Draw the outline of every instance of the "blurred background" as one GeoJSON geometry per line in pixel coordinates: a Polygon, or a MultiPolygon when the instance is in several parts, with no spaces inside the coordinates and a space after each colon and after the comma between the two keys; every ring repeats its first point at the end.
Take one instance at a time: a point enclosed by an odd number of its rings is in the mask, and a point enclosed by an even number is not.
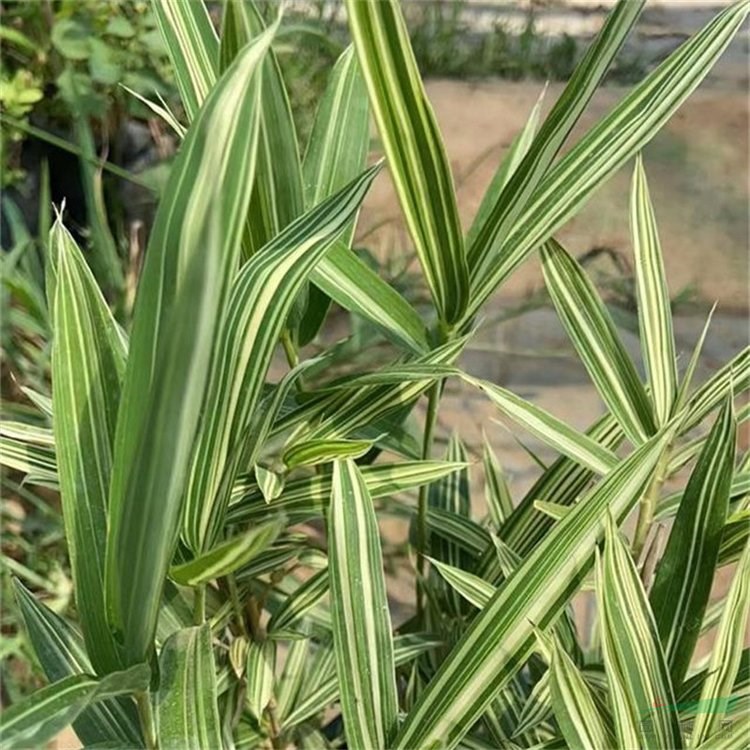
{"type": "MultiPolygon", "coordinates": [[[[35,419],[24,387],[49,394],[49,330],[44,293],[44,256],[53,205],[65,204],[65,216],[118,317],[127,324],[150,226],[179,138],[153,107],[162,107],[184,122],[165,50],[150,4],[142,0],[4,0],[0,1],[2,190],[0,321],[2,418],[35,419]]],[[[454,175],[462,218],[467,227],[501,158],[546,86],[544,110],[550,109],[614,0],[408,0],[405,4],[415,54],[443,132],[454,175]]],[[[703,376],[735,354],[748,341],[748,28],[743,29],[708,79],[644,152],[675,310],[678,350],[690,352],[714,302],[719,303],[700,368],[703,376]]],[[[578,427],[585,427],[602,408],[547,302],[537,262],[530,261],[513,276],[493,301],[462,365],[532,399],[578,427]]],[[[2,702],[17,700],[41,681],[18,624],[8,581],[16,574],[59,612],[67,611],[71,595],[56,493],[39,483],[22,485],[20,473],[2,470],[2,702]]],[[[638,350],[628,219],[629,165],[599,191],[584,211],[559,234],[566,246],[585,262],[621,326],[636,358],[638,350]]],[[[329,69],[348,42],[340,0],[290,0],[276,44],[303,150],[329,69]]],[[[710,0],[650,0],[640,23],[570,141],[604,115],[634,85],[727,2],[710,0]]],[[[380,177],[363,209],[356,243],[359,251],[418,306],[427,300],[388,177],[380,177]]],[[[489,423],[484,401],[456,387],[441,414],[444,435],[457,428],[470,446],[479,444],[482,426],[487,429],[517,492],[525,491],[538,471],[526,450],[545,451],[532,441],[521,447],[514,436],[489,423]]],[[[394,546],[403,542],[403,529],[385,530],[394,546]]],[[[277,13],[276,2],[260,2],[268,18],[277,13]]],[[[208,2],[218,24],[222,3],[208,2]]],[[[373,130],[372,155],[380,148],[373,130]]]]}

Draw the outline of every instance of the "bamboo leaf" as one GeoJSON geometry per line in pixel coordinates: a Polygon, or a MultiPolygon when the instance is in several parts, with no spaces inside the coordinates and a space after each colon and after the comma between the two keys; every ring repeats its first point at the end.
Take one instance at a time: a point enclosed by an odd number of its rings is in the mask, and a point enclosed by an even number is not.
{"type": "Polygon", "coordinates": [[[381,548],[376,516],[366,486],[353,461],[334,463],[333,485],[328,517],[329,543],[329,576],[333,622],[334,646],[341,693],[342,710],[347,728],[347,742],[350,747],[371,750],[387,748],[397,724],[397,700],[391,625],[386,595],[381,548]]]}
{"type": "Polygon", "coordinates": [[[337,459],[356,458],[360,457],[369,451],[372,447],[373,443],[367,440],[330,439],[332,440],[316,440],[304,441],[291,446],[284,453],[282,459],[285,465],[290,469],[301,466],[309,466],[332,462],[337,459]]]}
{"type": "MultiPolygon", "coordinates": [[[[340,189],[364,169],[369,145],[369,113],[367,92],[353,48],[349,46],[340,56],[332,70],[315,117],[302,168],[305,204],[309,208],[340,189]]],[[[314,338],[323,322],[330,304],[330,298],[314,285],[308,291],[307,307],[301,319],[298,334],[298,345],[305,345],[314,338]]],[[[353,236],[354,222],[336,245],[338,253],[349,253],[353,236]]],[[[318,272],[325,275],[331,262],[326,260],[322,264],[318,272]]]]}
{"type": "Polygon", "coordinates": [[[25,750],[31,747],[41,747],[77,718],[83,710],[101,700],[140,691],[147,689],[150,678],[150,670],[147,664],[141,664],[124,671],[114,672],[100,680],[89,675],[79,674],[68,676],[37,691],[25,700],[8,708],[3,711],[3,748],[10,750],[25,750]]]}
{"type": "Polygon", "coordinates": [[[682,737],[675,712],[657,710],[657,706],[674,704],[675,700],[665,657],[661,648],[655,623],[633,560],[612,519],[608,518],[603,562],[597,567],[597,598],[601,624],[603,654],[611,693],[618,744],[623,747],[651,747],[682,748],[682,737]]]}
{"type": "Polygon", "coordinates": [[[119,412],[111,486],[106,571],[108,617],[116,635],[123,640],[123,657],[126,663],[143,660],[151,650],[161,594],[176,539],[190,454],[202,406],[218,316],[239,257],[240,242],[252,184],[256,147],[259,77],[255,74],[272,39],[269,32],[247,47],[210,94],[192,126],[172,169],[166,192],[168,199],[160,202],[137,294],[128,362],[119,412]]]}
{"type": "Polygon", "coordinates": [[[620,423],[631,442],[638,444],[655,431],[652,411],[646,393],[633,363],[620,340],[613,322],[594,287],[578,263],[553,239],[542,247],[542,259],[546,285],[561,320],[569,336],[603,400],[620,423]]]}
{"type": "Polygon", "coordinates": [[[257,484],[266,502],[270,503],[277,498],[283,492],[284,486],[284,475],[256,463],[254,470],[257,484]]]}
{"type": "Polygon", "coordinates": [[[604,78],[616,56],[636,22],[645,4],[645,0],[621,0],[608,15],[602,28],[573,73],[564,90],[547,117],[539,133],[533,140],[521,163],[511,176],[506,187],[492,207],[491,213],[469,249],[469,258],[472,274],[472,283],[481,276],[489,261],[502,245],[509,231],[548,171],[571,131],[604,78]]]}
{"type": "Polygon", "coordinates": [[[558,616],[591,567],[594,547],[601,534],[601,527],[608,510],[620,519],[633,508],[671,435],[667,434],[651,440],[624,460],[585,496],[564,519],[556,523],[544,540],[532,551],[476,618],[450,653],[409,714],[393,744],[394,748],[428,747],[439,741],[448,749],[454,747],[482,714],[534,648],[535,640],[533,627],[545,628],[558,616]]]}
{"type": "Polygon", "coordinates": [[[648,143],[706,76],[744,22],[750,8],[746,0],[740,0],[718,14],[706,27],[689,39],[644,79],[603,119],[589,131],[550,169],[531,195],[500,246],[493,251],[491,263],[472,279],[471,300],[463,319],[470,320],[499,285],[537,248],[583,206],[597,188],[648,143]]]}
{"type": "Polygon", "coordinates": [[[250,531],[223,542],[207,552],[185,563],[170,568],[170,576],[177,584],[197,586],[230,574],[243,567],[269,547],[277,538],[284,526],[284,517],[253,527],[250,531]]]}
{"type": "Polygon", "coordinates": [[[657,226],[642,160],[640,153],[637,158],[632,181],[630,214],[631,232],[633,243],[638,299],[639,323],[642,353],[651,390],[657,424],[663,425],[668,421],[677,394],[677,376],[675,346],[670,302],[657,226]]]}
{"type": "Polygon", "coordinates": [[[710,709],[697,714],[690,740],[690,747],[695,748],[706,742],[718,733],[723,712],[720,707],[726,706],[727,697],[731,694],[741,661],[750,611],[750,544],[748,544],[739,560],[718,628],[706,677],[700,697],[701,703],[710,709]]]}
{"type": "Polygon", "coordinates": [[[175,71],[175,76],[183,105],[189,120],[194,119],[203,102],[214,85],[217,77],[218,40],[203,0],[193,0],[187,3],[176,0],[154,0],[153,5],[155,14],[175,71]]]}
{"type": "Polygon", "coordinates": [[[463,379],[479,388],[508,416],[551,447],[599,474],[605,474],[616,464],[617,458],[608,450],[600,446],[596,441],[577,431],[542,409],[533,405],[509,391],[486,381],[480,380],[464,374],[463,379]]]}
{"type": "Polygon", "coordinates": [[[295,592],[286,598],[284,602],[274,614],[268,624],[268,632],[271,633],[289,628],[299,620],[327,594],[329,589],[329,576],[328,569],[324,568],[299,586],[295,592]]]}
{"type": "Polygon", "coordinates": [[[513,513],[513,504],[506,478],[494,451],[485,435],[483,443],[483,461],[485,481],[485,498],[494,527],[498,530],[502,525],[513,513]]]}
{"type": "MultiPolygon", "coordinates": [[[[27,636],[31,642],[35,654],[48,680],[54,683],[74,675],[91,674],[92,668],[81,635],[65,620],[36,599],[18,580],[14,580],[15,593],[27,636]]],[[[85,745],[111,742],[123,746],[139,746],[143,743],[134,704],[130,701],[120,698],[102,700],[84,709],[73,722],[76,734],[85,745]]]]}
{"type": "Polygon", "coordinates": [[[253,641],[248,649],[246,666],[247,684],[247,705],[254,717],[260,720],[273,695],[275,662],[276,658],[276,645],[274,641],[268,639],[261,642],[253,641]]]}
{"type": "Polygon", "coordinates": [[[710,594],[724,528],[726,521],[734,460],[736,427],[733,419],[731,398],[727,400],[713,427],[685,489],[665,551],[658,565],[650,598],[657,626],[670,669],[672,684],[678,689],[684,678],[690,663],[710,594]]]}
{"type": "Polygon", "coordinates": [[[88,651],[95,671],[103,674],[118,667],[119,661],[111,630],[105,616],[104,587],[106,532],[108,521],[108,493],[111,474],[114,436],[126,355],[114,321],[96,282],[75,242],[58,218],[50,234],[50,246],[56,270],[53,316],[54,324],[52,364],[55,447],[63,507],[63,515],[79,613],[88,651]]]}
{"type": "Polygon", "coordinates": [[[236,459],[242,454],[232,452],[233,436],[243,435],[257,405],[278,338],[296,296],[315,264],[322,258],[357,210],[378,170],[378,164],[365,172],[341,191],[295,221],[244,266],[235,280],[218,337],[214,366],[208,388],[207,398],[193,459],[193,469],[185,506],[184,537],[195,553],[210,547],[221,532],[232,486],[239,469],[236,459]]]}
{"type": "Polygon", "coordinates": [[[173,634],[164,644],[159,659],[160,685],[156,700],[156,709],[158,738],[160,750],[202,750],[206,748],[222,748],[220,720],[217,704],[216,670],[211,641],[211,631],[208,625],[183,629],[173,634]]]}
{"type": "Polygon", "coordinates": [[[407,29],[397,0],[368,3],[346,0],[349,26],[369,94],[370,101],[402,209],[441,319],[449,324],[455,323],[465,310],[468,299],[468,270],[464,251],[452,177],[433,111],[424,91],[409,40],[407,29]]]}

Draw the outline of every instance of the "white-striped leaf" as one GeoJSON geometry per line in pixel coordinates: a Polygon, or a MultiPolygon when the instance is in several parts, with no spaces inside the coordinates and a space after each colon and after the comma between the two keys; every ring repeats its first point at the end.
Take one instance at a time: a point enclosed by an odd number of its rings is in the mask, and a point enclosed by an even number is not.
{"type": "MultiPolygon", "coordinates": [[[[26,634],[31,642],[35,654],[48,680],[53,683],[73,675],[91,674],[92,668],[81,635],[65,620],[36,599],[19,581],[14,580],[15,593],[26,634]]],[[[85,745],[94,745],[98,743],[115,743],[121,746],[138,746],[142,741],[138,718],[133,702],[120,698],[113,698],[100,701],[83,710],[73,723],[76,734],[85,745]]]]}
{"type": "Polygon", "coordinates": [[[573,750],[598,750],[609,747],[614,747],[614,741],[607,728],[607,724],[601,715],[593,697],[592,690],[575,664],[561,646],[557,639],[553,639],[551,644],[550,681],[550,693],[553,711],[558,724],[568,746],[573,750]]]}
{"type": "Polygon", "coordinates": [[[534,649],[534,625],[544,628],[558,616],[591,567],[594,547],[602,532],[602,524],[608,510],[619,519],[627,514],[637,501],[671,435],[667,434],[651,440],[624,460],[584,497],[563,520],[557,522],[541,544],[534,549],[476,618],[450,653],[409,714],[393,744],[398,749],[427,746],[440,741],[448,750],[458,743],[534,649]]]}
{"type": "Polygon", "coordinates": [[[677,376],[675,346],[670,301],[656,221],[640,153],[637,158],[632,181],[630,204],[630,221],[635,261],[635,272],[638,296],[638,313],[642,354],[651,390],[657,424],[664,425],[670,417],[677,393],[677,376]]]}
{"type": "Polygon", "coordinates": [[[740,0],[721,12],[702,30],[689,39],[641,82],[602,120],[583,136],[573,148],[551,168],[530,197],[500,247],[493,251],[493,259],[484,272],[473,279],[471,299],[464,318],[468,320],[472,318],[498,286],[538,247],[583,206],[597,188],[640,150],[658,131],[706,76],[744,22],[750,9],[748,0],[740,0]]]}
{"type": "Polygon", "coordinates": [[[615,455],[592,439],[581,433],[542,409],[528,402],[509,391],[487,381],[477,379],[463,374],[463,379],[479,388],[509,417],[554,449],[576,461],[581,465],[599,474],[606,474],[617,462],[615,455]]]}
{"type": "Polygon", "coordinates": [[[251,422],[280,333],[296,296],[312,269],[347,225],[358,208],[379,169],[376,164],[342,190],[296,220],[247,262],[235,279],[219,333],[205,407],[193,459],[193,468],[186,501],[183,534],[195,554],[210,548],[221,532],[232,486],[239,469],[240,452],[236,451],[234,443],[251,422]]]}
{"type": "Polygon", "coordinates": [[[289,628],[306,615],[308,611],[317,605],[328,592],[329,588],[329,576],[327,567],[314,575],[298,587],[294,593],[288,596],[272,617],[268,625],[268,632],[271,633],[289,628]]]}
{"type": "Polygon", "coordinates": [[[553,239],[542,247],[542,260],[546,285],[562,323],[603,400],[620,423],[631,442],[638,444],[655,432],[654,420],[648,397],[633,363],[619,338],[614,323],[594,287],[579,264],[553,239]]]}
{"type": "Polygon", "coordinates": [[[260,721],[266,708],[273,697],[275,664],[276,660],[276,644],[273,640],[268,639],[261,641],[253,641],[248,648],[246,666],[247,692],[247,705],[254,717],[260,721]]]}
{"type": "Polygon", "coordinates": [[[334,463],[332,495],[328,515],[329,553],[329,580],[333,621],[333,637],[348,746],[358,750],[386,750],[397,726],[397,700],[393,644],[383,570],[383,564],[377,520],[366,486],[352,460],[334,463]]]}
{"type": "Polygon", "coordinates": [[[428,558],[448,584],[476,608],[481,609],[487,604],[496,592],[496,587],[477,576],[454,566],[433,558],[428,558]]]}
{"type": "Polygon", "coordinates": [[[254,473],[258,487],[267,503],[270,503],[277,498],[283,492],[285,479],[283,474],[256,463],[254,469],[254,473]]]}
{"type": "Polygon", "coordinates": [[[159,659],[160,684],[156,699],[156,711],[158,746],[161,750],[199,750],[222,747],[220,719],[217,702],[216,668],[213,655],[211,629],[207,624],[200,627],[187,628],[174,633],[164,644],[159,659]]]}
{"type": "Polygon", "coordinates": [[[210,18],[203,0],[193,0],[187,3],[177,0],[154,0],[152,4],[163,37],[175,71],[175,76],[183,105],[189,120],[194,119],[203,102],[216,81],[219,43],[210,18]]]}
{"type": "Polygon", "coordinates": [[[113,460],[113,447],[126,355],[110,312],[86,261],[59,217],[50,234],[50,248],[56,273],[53,307],[54,332],[52,355],[53,402],[55,443],[67,544],[71,562],[78,611],[88,652],[95,672],[104,673],[118,668],[119,658],[105,614],[104,581],[108,516],[108,496],[113,460]]]}
{"type": "Polygon", "coordinates": [[[348,24],[368,89],[370,101],[401,206],[441,320],[449,324],[459,321],[468,301],[468,272],[452,177],[434,114],[425,93],[410,44],[407,29],[398,1],[362,2],[347,0],[348,24]]]}
{"type": "Polygon", "coordinates": [[[89,675],[79,674],[68,676],[37,691],[28,698],[3,710],[2,738],[3,748],[9,750],[25,750],[29,748],[42,747],[76,719],[85,709],[99,701],[117,696],[147,690],[150,678],[150,669],[146,664],[140,664],[123,671],[113,672],[100,680],[89,675]]]}
{"type": "Polygon", "coordinates": [[[731,399],[727,399],[706,442],[685,489],[665,551],[658,565],[650,597],[656,623],[669,666],[673,685],[678,690],[689,667],[711,590],[727,515],[735,452],[735,428],[731,399]]]}
{"type": "Polygon", "coordinates": [[[513,512],[513,504],[506,477],[493,449],[485,435],[483,443],[483,462],[485,481],[485,497],[491,519],[497,531],[513,512]]]}
{"type": "Polygon", "coordinates": [[[696,748],[713,737],[721,728],[722,712],[721,707],[726,705],[726,698],[732,693],[742,656],[750,614],[750,543],[748,543],[738,563],[718,628],[700,698],[701,704],[708,709],[697,714],[690,739],[690,748],[696,748]]]}
{"type": "Polygon", "coordinates": [[[276,540],[284,525],[284,519],[280,518],[254,527],[249,531],[219,544],[205,553],[185,563],[173,566],[170,570],[170,576],[177,584],[197,586],[230,574],[243,567],[263,552],[276,540]]]}
{"type": "Polygon", "coordinates": [[[602,81],[645,5],[645,0],[621,0],[609,14],[602,28],[579,63],[520,164],[508,181],[507,188],[497,198],[486,221],[469,249],[469,259],[472,275],[472,283],[484,273],[489,261],[502,245],[510,229],[545,176],[574,126],[602,81]]]}
{"type": "Polygon", "coordinates": [[[284,465],[290,469],[301,466],[311,466],[331,462],[337,459],[356,458],[360,457],[369,451],[374,444],[367,440],[327,439],[329,440],[314,440],[304,441],[291,445],[284,453],[282,458],[284,465]]]}
{"type": "Polygon", "coordinates": [[[308,675],[311,654],[310,653],[311,642],[307,637],[292,642],[287,653],[283,672],[278,682],[276,693],[277,710],[282,724],[292,708],[308,675]]]}
{"type": "Polygon", "coordinates": [[[659,710],[661,705],[673,705],[675,700],[667,665],[647,598],[633,560],[612,519],[608,516],[603,560],[597,568],[597,597],[604,661],[611,693],[618,745],[622,747],[641,747],[682,748],[682,738],[676,712],[659,710]]]}
{"type": "Polygon", "coordinates": [[[238,262],[242,232],[253,182],[260,82],[257,72],[272,39],[269,32],[247,47],[212,90],[194,122],[172,168],[165,195],[156,215],[137,294],[128,361],[118,418],[111,486],[106,569],[107,605],[111,628],[122,638],[125,663],[143,660],[152,648],[161,593],[177,536],[191,451],[201,411],[219,314],[238,262]]]}

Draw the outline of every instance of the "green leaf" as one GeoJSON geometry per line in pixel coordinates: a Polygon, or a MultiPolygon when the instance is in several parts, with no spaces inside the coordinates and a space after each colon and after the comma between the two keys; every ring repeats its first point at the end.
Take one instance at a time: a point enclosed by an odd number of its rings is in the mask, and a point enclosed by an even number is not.
{"type": "Polygon", "coordinates": [[[245,265],[235,279],[219,333],[214,363],[193,460],[193,470],[185,506],[184,537],[193,551],[198,552],[210,547],[221,531],[232,485],[239,468],[232,454],[232,441],[243,435],[257,405],[278,338],[295,297],[314,266],[325,254],[356,212],[378,170],[376,164],[342,190],[296,220],[245,265]]]}
{"type": "Polygon", "coordinates": [[[186,3],[179,0],[154,0],[152,4],[160,29],[170,56],[182,102],[189,120],[194,120],[202,104],[215,84],[217,77],[218,40],[203,0],[192,0],[186,3]]]}
{"type": "Polygon", "coordinates": [[[496,587],[477,576],[454,566],[433,558],[428,558],[448,584],[471,604],[479,609],[483,609],[497,591],[496,587]]]}
{"type": "Polygon", "coordinates": [[[640,153],[636,160],[631,189],[630,220],[635,262],[641,347],[652,395],[656,420],[660,426],[668,421],[677,394],[677,375],[675,347],[670,301],[656,221],[640,153]]]}
{"type": "Polygon", "coordinates": [[[416,702],[393,743],[394,748],[428,747],[437,742],[449,750],[458,743],[534,649],[535,640],[533,627],[545,628],[558,616],[591,567],[594,547],[601,534],[602,524],[608,510],[619,519],[625,516],[635,505],[671,435],[667,434],[651,440],[624,460],[585,496],[564,519],[556,523],[544,540],[530,553],[471,624],[416,702]]]}
{"type": "Polygon", "coordinates": [[[493,251],[492,262],[479,274],[473,274],[470,303],[464,316],[465,320],[470,320],[499,285],[537,248],[583,206],[597,188],[640,150],[658,131],[707,75],[716,61],[742,25],[750,9],[746,0],[740,0],[721,12],[702,30],[688,40],[642,81],[603,119],[583,136],[546,174],[529,198],[500,246],[493,251]]]}
{"type": "MultiPolygon", "coordinates": [[[[306,207],[310,208],[342,187],[365,168],[370,136],[367,91],[352,47],[350,45],[338,59],[331,72],[315,117],[302,168],[305,202],[306,207]]],[[[330,304],[330,298],[313,285],[308,292],[307,307],[301,319],[297,338],[300,346],[307,344],[315,337],[324,320],[330,304]]],[[[338,254],[349,253],[354,232],[354,223],[336,245],[338,254]]],[[[325,259],[318,270],[323,276],[330,272],[331,260],[325,259]]]]}
{"type": "MultiPolygon", "coordinates": [[[[310,647],[311,643],[310,639],[304,638],[293,642],[290,646],[284,664],[284,670],[278,682],[276,693],[277,711],[283,725],[299,694],[306,679],[311,659],[310,647]]],[[[327,589],[327,571],[322,571],[325,575],[327,589]]]]}
{"type": "Polygon", "coordinates": [[[483,445],[483,461],[485,481],[485,497],[492,522],[496,529],[499,529],[502,525],[513,514],[513,503],[505,475],[495,454],[485,435],[483,445]]]}
{"type": "Polygon", "coordinates": [[[275,662],[276,658],[276,645],[274,641],[268,639],[261,642],[255,641],[251,643],[247,653],[246,671],[247,683],[247,706],[256,719],[260,720],[273,695],[275,662]]]}
{"type": "Polygon", "coordinates": [[[719,707],[726,704],[726,699],[732,692],[742,656],[750,612],[750,544],[747,544],[737,566],[718,628],[705,680],[700,697],[701,704],[712,707],[696,715],[690,740],[690,748],[697,748],[717,734],[721,727],[722,712],[719,707]]]}
{"type": "Polygon", "coordinates": [[[675,700],[667,665],[647,598],[628,548],[620,536],[613,520],[608,516],[603,563],[597,568],[597,598],[601,627],[603,655],[612,699],[618,745],[624,747],[651,747],[682,748],[682,739],[676,713],[658,710],[657,706],[674,704],[675,700]]]}
{"type": "Polygon", "coordinates": [[[487,264],[499,250],[514,224],[548,171],[573,128],[601,83],[644,7],[646,0],[621,0],[608,15],[602,28],[573,73],[564,90],[547,117],[539,133],[534,139],[521,163],[513,172],[505,189],[493,204],[490,214],[468,251],[473,283],[486,271],[487,264]]]}
{"type": "Polygon", "coordinates": [[[553,712],[563,735],[569,747],[573,750],[600,750],[601,748],[614,747],[613,739],[607,729],[607,725],[595,703],[591,689],[575,664],[555,637],[552,641],[552,656],[550,664],[550,689],[553,712]]]}
{"type": "MultiPolygon", "coordinates": [[[[461,468],[463,464],[455,464],[438,461],[415,461],[396,464],[383,464],[362,467],[360,473],[372,498],[384,497],[413,489],[436,480],[461,468]]],[[[317,475],[286,483],[283,494],[273,503],[273,508],[286,515],[288,524],[293,525],[315,518],[321,518],[325,515],[331,493],[332,481],[331,476],[317,475]]],[[[267,518],[268,506],[259,490],[244,497],[243,501],[230,507],[227,519],[228,524],[253,522],[257,523],[267,518]]],[[[241,481],[235,488],[236,492],[244,495],[247,485],[241,481]]]]}
{"type": "Polygon", "coordinates": [[[61,18],[56,20],[51,29],[50,41],[54,47],[65,59],[75,61],[85,60],[89,57],[90,51],[91,32],[88,28],[74,18],[61,18]]]}
{"type": "MultiPolygon", "coordinates": [[[[90,674],[92,669],[81,635],[65,620],[36,599],[18,580],[14,580],[15,593],[26,633],[33,647],[34,652],[48,680],[53,683],[74,675],[90,674]]],[[[76,734],[85,745],[112,742],[122,746],[140,746],[143,742],[134,703],[121,698],[114,698],[100,701],[83,710],[73,723],[76,734]]]]}
{"type": "Polygon", "coordinates": [[[222,747],[220,719],[217,704],[216,670],[211,640],[211,628],[207,625],[179,630],[164,643],[159,659],[160,685],[156,700],[157,728],[160,750],[199,750],[222,747]]]}
{"type": "Polygon", "coordinates": [[[372,447],[372,442],[367,440],[331,439],[333,440],[313,440],[300,442],[293,445],[284,452],[282,459],[285,465],[290,469],[301,466],[311,466],[331,462],[337,459],[354,458],[360,457],[369,451],[372,447]]]}
{"type": "Polygon", "coordinates": [[[620,423],[631,442],[638,445],[655,431],[651,406],[638,374],[618,335],[614,324],[596,290],[578,263],[553,239],[542,247],[542,259],[546,285],[560,318],[569,336],[603,400],[620,423]]]}
{"type": "Polygon", "coordinates": [[[148,665],[141,664],[124,671],[114,672],[100,680],[89,675],[79,674],[69,676],[37,691],[25,700],[8,708],[3,711],[3,729],[2,733],[3,747],[9,750],[25,750],[31,747],[41,747],[77,718],[82,711],[98,701],[147,689],[151,674],[148,665]]]}
{"type": "Polygon", "coordinates": [[[284,475],[256,463],[254,470],[257,484],[267,503],[270,503],[277,498],[283,492],[284,486],[284,475]]]}
{"type": "Polygon", "coordinates": [[[111,630],[105,616],[104,585],[105,548],[108,519],[108,493],[112,468],[113,445],[126,353],[114,320],[87,264],[59,217],[50,234],[50,251],[53,255],[57,278],[54,291],[52,368],[53,390],[53,421],[66,536],[73,575],[78,610],[89,655],[96,673],[106,673],[119,667],[119,660],[111,630]]]}
{"type": "MultiPolygon", "coordinates": [[[[299,150],[290,106],[280,68],[274,50],[270,50],[263,63],[258,161],[246,228],[243,256],[246,260],[261,249],[303,212],[304,206],[299,150]]],[[[259,11],[251,0],[231,0],[225,4],[224,28],[220,51],[221,70],[228,67],[242,47],[263,32],[265,27],[259,11]]],[[[357,170],[349,179],[354,179],[362,170],[357,170]]]]}
{"type": "Polygon", "coordinates": [[[665,551],[658,565],[650,597],[655,619],[669,666],[673,685],[678,689],[687,673],[710,595],[727,513],[734,461],[736,428],[732,413],[732,400],[728,398],[711,431],[685,489],[665,551]]]}
{"type": "Polygon", "coordinates": [[[327,594],[329,589],[329,578],[328,569],[325,568],[312,576],[297,588],[295,592],[287,597],[283,603],[273,615],[268,625],[268,632],[271,633],[289,628],[299,620],[327,594]]]}
{"type": "Polygon", "coordinates": [[[205,553],[185,563],[170,568],[170,576],[177,584],[196,586],[230,574],[243,567],[265,550],[276,540],[284,525],[283,519],[269,521],[222,543],[205,553]]]}
{"type": "Polygon", "coordinates": [[[388,748],[397,724],[397,699],[392,635],[383,572],[383,564],[377,520],[367,488],[354,463],[348,460],[334,463],[332,495],[328,515],[329,553],[329,572],[334,644],[341,694],[342,711],[347,729],[347,744],[354,749],[371,750],[388,748]]]}
{"type": "Polygon", "coordinates": [[[542,409],[533,405],[509,391],[486,381],[480,380],[464,374],[463,379],[480,389],[508,416],[548,445],[558,451],[576,461],[581,465],[599,474],[606,474],[617,462],[615,455],[605,448],[601,447],[596,441],[577,431],[542,409]]]}
{"type": "Polygon", "coordinates": [[[119,413],[111,491],[107,555],[107,604],[111,626],[123,641],[126,664],[143,659],[151,649],[161,593],[177,535],[191,450],[199,422],[219,314],[239,258],[240,241],[253,181],[260,81],[257,71],[272,38],[267,33],[247,47],[210,94],[193,125],[172,168],[165,198],[159,205],[137,294],[127,369],[119,413]]]}
{"type": "Polygon", "coordinates": [[[425,93],[410,44],[406,25],[397,0],[369,3],[346,0],[349,26],[369,94],[370,100],[401,206],[441,320],[449,324],[457,322],[467,306],[469,290],[467,267],[451,172],[434,114],[425,93]]]}

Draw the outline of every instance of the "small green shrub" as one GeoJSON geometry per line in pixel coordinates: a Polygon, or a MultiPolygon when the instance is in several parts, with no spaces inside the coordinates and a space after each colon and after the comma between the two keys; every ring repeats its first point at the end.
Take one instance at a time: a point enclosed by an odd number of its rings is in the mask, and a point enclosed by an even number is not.
{"type": "Polygon", "coordinates": [[[56,614],[19,583],[16,591],[27,634],[51,684],[3,712],[3,746],[35,748],[71,722],[84,745],[151,748],[296,747],[408,748],[503,747],[740,748],[747,729],[748,660],[744,642],[749,607],[748,459],[736,460],[736,399],[750,388],[750,350],[743,350],[698,388],[692,381],[703,337],[683,372],[678,372],[667,283],[640,150],[702,80],[748,16],[748,0],[729,6],[656,69],[563,155],[562,147],[640,14],[644,2],[620,1],[542,124],[538,106],[506,155],[468,232],[461,229],[448,163],[396,0],[347,2],[352,45],[330,72],[302,160],[281,72],[271,46],[279,23],[264,24],[253,3],[227,0],[218,39],[202,2],[154,1],[188,122],[150,238],[129,331],[116,322],[83,255],[58,216],[51,229],[44,286],[52,333],[52,397],[26,390],[40,411],[36,422],[4,421],[1,460],[34,482],[59,487],[76,601],[76,625],[56,614]],[[502,387],[468,374],[456,364],[490,295],[537,250],[554,307],[607,409],[584,433],[502,387]],[[630,201],[638,315],[645,382],[624,347],[610,315],[582,267],[553,237],[612,173],[636,159],[630,201]],[[480,390],[504,416],[560,453],[523,498],[511,497],[498,456],[484,446],[485,518],[474,515],[466,449],[456,436],[441,459],[432,450],[443,387],[450,378],[480,390]],[[381,165],[365,167],[371,110],[431,299],[431,310],[421,314],[351,249],[357,212],[381,165]],[[377,518],[391,514],[411,520],[416,590],[414,614],[393,631],[377,518]],[[363,319],[396,349],[391,362],[365,370],[348,361],[351,339],[308,353],[334,304],[363,319]],[[591,633],[577,633],[568,603],[582,587],[594,585],[598,616],[591,633]],[[708,605],[715,573],[736,563],[736,573],[722,603],[708,605]],[[711,630],[715,638],[708,664],[693,659],[698,638],[711,630]],[[269,366],[281,346],[290,366],[279,382],[269,382],[269,366]],[[422,431],[414,436],[410,416],[423,395],[428,403],[422,431]],[[665,483],[692,462],[688,483],[671,495],[665,483]],[[654,540],[655,525],[673,522],[663,555],[654,540]],[[617,529],[634,510],[638,517],[631,541],[617,529]],[[418,488],[417,506],[399,500],[400,493],[418,488]]]}

